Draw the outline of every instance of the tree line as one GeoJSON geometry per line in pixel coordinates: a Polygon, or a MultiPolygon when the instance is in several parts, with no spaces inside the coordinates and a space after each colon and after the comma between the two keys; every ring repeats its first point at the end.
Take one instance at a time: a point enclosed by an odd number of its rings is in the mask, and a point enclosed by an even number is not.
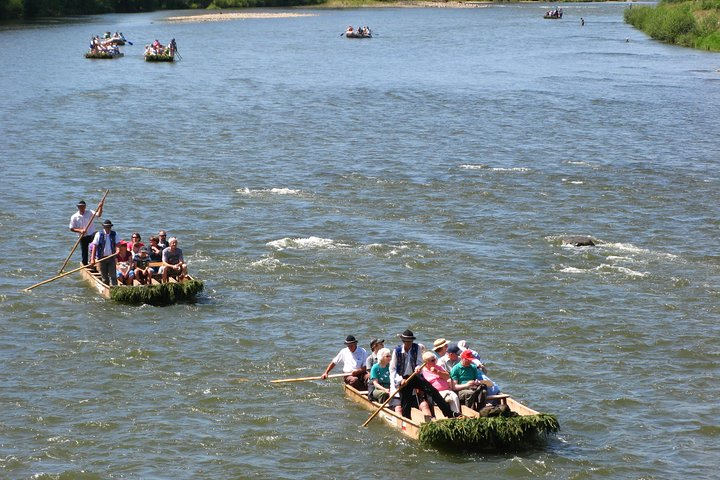
{"type": "Polygon", "coordinates": [[[248,7],[279,7],[305,5],[323,3],[325,0],[0,0],[0,20],[21,19],[28,19],[42,17],[55,17],[67,15],[101,14],[106,13],[133,13],[169,9],[239,8],[248,7]]]}

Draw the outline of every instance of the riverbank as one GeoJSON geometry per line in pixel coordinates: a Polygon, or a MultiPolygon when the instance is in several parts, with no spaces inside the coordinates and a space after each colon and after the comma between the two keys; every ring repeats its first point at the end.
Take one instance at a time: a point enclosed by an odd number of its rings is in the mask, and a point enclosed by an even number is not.
{"type": "Polygon", "coordinates": [[[639,6],[627,9],[624,14],[625,21],[647,34],[652,38],[668,43],[682,46],[711,51],[720,51],[720,0],[695,0],[671,3],[664,0],[656,6],[639,6]]]}
{"type": "MultiPolygon", "coordinates": [[[[351,8],[480,8],[490,6],[492,2],[433,1],[416,0],[400,1],[348,0],[332,0],[326,3],[302,7],[315,9],[322,8],[332,9],[351,8]]],[[[284,18],[315,16],[317,14],[286,12],[260,12],[226,11],[210,10],[212,11],[194,11],[187,15],[169,17],[164,20],[174,23],[225,21],[243,19],[261,19],[284,18]]]]}
{"type": "Polygon", "coordinates": [[[328,1],[317,5],[307,6],[307,8],[320,8],[333,9],[356,8],[481,8],[490,6],[497,2],[477,1],[459,1],[451,0],[449,1],[419,0],[329,0],[328,1]]]}

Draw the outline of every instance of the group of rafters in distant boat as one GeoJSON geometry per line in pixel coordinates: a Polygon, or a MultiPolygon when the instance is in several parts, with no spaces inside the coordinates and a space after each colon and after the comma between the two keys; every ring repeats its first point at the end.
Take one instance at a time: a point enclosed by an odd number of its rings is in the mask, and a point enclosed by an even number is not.
{"type": "Polygon", "coordinates": [[[349,25],[343,35],[347,38],[372,38],[372,32],[368,26],[363,26],[356,29],[351,25],[349,25]]]}
{"type": "Polygon", "coordinates": [[[102,59],[110,59],[120,57],[124,55],[120,50],[119,47],[128,43],[123,34],[118,32],[112,34],[109,32],[105,32],[105,34],[101,37],[97,35],[91,38],[91,42],[89,46],[89,50],[85,55],[86,58],[102,59]]]}
{"type": "Polygon", "coordinates": [[[557,8],[557,7],[553,9],[546,12],[544,16],[545,19],[561,19],[563,15],[563,13],[562,8],[557,8]]]}
{"type": "MultiPolygon", "coordinates": [[[[111,59],[125,56],[119,47],[126,44],[133,45],[133,43],[127,40],[121,32],[116,32],[114,35],[107,31],[102,37],[98,36],[93,36],[90,43],[89,50],[85,55],[86,58],[95,59],[111,59]]],[[[177,50],[177,45],[174,37],[167,45],[163,45],[156,39],[151,43],[145,45],[144,57],[147,62],[174,62],[176,57],[180,60],[181,58],[177,50]]]]}
{"type": "Polygon", "coordinates": [[[157,39],[151,44],[146,45],[144,54],[146,61],[155,62],[173,62],[177,52],[177,45],[174,38],[166,45],[162,45],[157,39]]]}

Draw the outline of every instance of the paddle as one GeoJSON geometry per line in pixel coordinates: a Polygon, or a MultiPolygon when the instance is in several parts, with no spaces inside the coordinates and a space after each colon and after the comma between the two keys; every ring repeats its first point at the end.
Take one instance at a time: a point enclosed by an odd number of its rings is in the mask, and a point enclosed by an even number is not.
{"type": "Polygon", "coordinates": [[[97,211],[101,210],[104,202],[109,192],[109,188],[105,193],[100,202],[96,211],[92,215],[89,221],[78,238],[58,273],[61,274],[78,245],[92,223],[96,215],[97,211]]]}
{"type": "MultiPolygon", "coordinates": [[[[51,282],[63,277],[67,276],[73,273],[75,273],[81,270],[93,267],[93,265],[83,265],[83,266],[67,272],[58,275],[50,279],[41,282],[26,288],[24,291],[29,291],[34,288],[51,282]]],[[[104,258],[100,261],[115,257],[118,253],[115,253],[104,258]]]]}
{"type": "MultiPolygon", "coordinates": [[[[307,377],[295,378],[283,379],[271,380],[271,383],[279,383],[294,382],[314,380],[318,380],[322,379],[322,376],[315,376],[311,377],[307,377]]],[[[343,377],[349,375],[348,373],[339,373],[337,374],[328,375],[326,378],[330,378],[343,377]]]]}
{"type": "MultiPolygon", "coordinates": [[[[361,427],[366,427],[371,421],[391,400],[394,396],[394,394],[388,397],[385,401],[366,421],[361,427]]],[[[410,381],[413,378],[422,370],[426,364],[424,361],[420,366],[413,374],[409,376],[405,383],[400,386],[395,393],[396,393],[403,389],[410,381]]]]}

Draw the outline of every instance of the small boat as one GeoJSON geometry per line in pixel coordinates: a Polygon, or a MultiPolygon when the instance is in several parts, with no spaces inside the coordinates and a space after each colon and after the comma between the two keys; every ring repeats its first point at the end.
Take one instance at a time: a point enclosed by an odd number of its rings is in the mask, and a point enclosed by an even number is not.
{"type": "Polygon", "coordinates": [[[174,62],[177,49],[177,45],[174,38],[173,38],[166,47],[156,40],[151,44],[147,45],[144,56],[146,62],[174,62]]]}
{"type": "Polygon", "coordinates": [[[118,33],[112,34],[110,32],[106,32],[100,40],[101,44],[111,46],[122,46],[126,44],[127,40],[122,33],[118,33]]]}
{"type": "Polygon", "coordinates": [[[96,49],[89,51],[85,54],[85,58],[94,59],[111,59],[118,58],[124,56],[124,54],[117,50],[110,49],[106,50],[96,49]]]}
{"type": "MultiPolygon", "coordinates": [[[[436,419],[427,423],[421,411],[413,407],[409,420],[386,406],[378,415],[386,423],[408,437],[438,448],[465,451],[489,451],[496,452],[524,450],[536,447],[544,442],[548,435],[559,431],[559,424],[555,416],[538,412],[524,405],[505,394],[487,397],[499,404],[492,415],[483,416],[478,412],[462,406],[464,418],[446,419],[439,410],[435,408],[436,419]]],[[[359,391],[348,385],[343,385],[345,396],[369,410],[375,412],[381,405],[368,399],[367,392],[359,391]]]]}
{"type": "Polygon", "coordinates": [[[135,304],[148,304],[158,306],[164,306],[179,303],[194,303],[197,295],[204,287],[202,282],[187,275],[185,281],[179,282],[172,278],[166,283],[160,283],[157,278],[153,278],[152,285],[142,285],[135,281],[135,285],[131,286],[127,285],[110,286],[102,281],[100,273],[95,268],[86,268],[81,270],[81,275],[102,297],[122,303],[135,304]]]}
{"type": "Polygon", "coordinates": [[[557,9],[546,12],[543,18],[546,19],[561,19],[563,15],[563,13],[562,9],[557,9]]]}
{"type": "Polygon", "coordinates": [[[371,32],[366,34],[364,33],[350,32],[345,33],[346,38],[372,38],[372,34],[371,32]]]}
{"type": "Polygon", "coordinates": [[[345,38],[372,38],[372,32],[369,27],[365,26],[366,27],[359,27],[355,29],[351,26],[349,26],[344,33],[345,38]]]}

